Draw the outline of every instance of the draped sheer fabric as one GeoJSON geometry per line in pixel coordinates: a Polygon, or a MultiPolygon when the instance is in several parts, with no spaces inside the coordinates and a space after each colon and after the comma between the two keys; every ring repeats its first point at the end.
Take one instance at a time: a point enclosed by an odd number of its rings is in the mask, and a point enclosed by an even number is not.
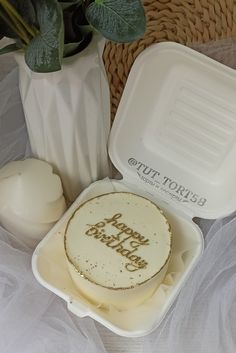
{"type": "MultiPolygon", "coordinates": [[[[205,235],[205,250],[201,259],[197,266],[162,323],[153,333],[139,340],[139,351],[154,353],[187,353],[191,352],[206,353],[234,353],[236,349],[236,213],[226,218],[214,221],[206,220],[196,220],[205,235]]],[[[89,318],[79,319],[67,310],[65,302],[60,299],[37,283],[31,271],[31,256],[33,251],[15,234],[11,234],[0,227],[0,353],[50,353],[54,352],[63,353],[92,353],[109,352],[108,345],[106,341],[106,330],[89,318]]],[[[0,57],[0,167],[9,161],[26,157],[30,155],[30,151],[21,103],[17,86],[17,70],[12,60],[7,57],[0,57]]],[[[194,46],[194,48],[236,69],[236,41],[230,40],[194,46]]],[[[108,335],[117,346],[113,351],[127,351],[127,339],[111,334],[108,335]]],[[[132,341],[137,348],[137,339],[129,340],[129,352],[132,352],[132,341]]]]}

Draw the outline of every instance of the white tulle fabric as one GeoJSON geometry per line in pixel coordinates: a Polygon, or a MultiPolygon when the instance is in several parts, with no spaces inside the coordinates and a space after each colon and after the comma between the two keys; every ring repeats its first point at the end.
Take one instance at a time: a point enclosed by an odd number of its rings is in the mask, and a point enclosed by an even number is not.
{"type": "MultiPolygon", "coordinates": [[[[0,227],[0,353],[80,353],[121,352],[170,353],[236,353],[236,213],[224,219],[215,221],[197,220],[204,233],[206,245],[203,256],[163,322],[152,334],[140,339],[126,339],[109,332],[89,318],[80,319],[68,312],[64,302],[38,284],[31,273],[31,260],[32,250],[19,240],[16,234],[10,234],[0,227]]],[[[19,159],[28,156],[30,152],[25,124],[17,86],[17,71],[14,67],[14,62],[7,57],[0,57],[0,166],[11,160],[19,159]]],[[[217,43],[195,46],[196,49],[216,58],[216,59],[236,68],[236,41],[222,41],[217,43]]]]}

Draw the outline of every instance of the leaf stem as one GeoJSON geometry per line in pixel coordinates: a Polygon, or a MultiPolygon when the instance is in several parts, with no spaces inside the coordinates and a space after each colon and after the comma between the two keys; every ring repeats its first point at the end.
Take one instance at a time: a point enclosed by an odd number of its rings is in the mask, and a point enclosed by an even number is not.
{"type": "Polygon", "coordinates": [[[28,44],[28,38],[25,38],[24,34],[21,32],[14,22],[12,22],[1,12],[0,11],[0,16],[3,20],[20,39],[27,44],[28,44]]]}
{"type": "Polygon", "coordinates": [[[9,0],[0,0],[0,4],[4,7],[5,10],[11,18],[15,23],[16,25],[16,20],[27,37],[27,31],[30,36],[35,37],[37,34],[37,30],[36,30],[32,28],[27,24],[23,18],[17,11],[14,6],[10,5],[12,4],[7,1],[9,0]]]}

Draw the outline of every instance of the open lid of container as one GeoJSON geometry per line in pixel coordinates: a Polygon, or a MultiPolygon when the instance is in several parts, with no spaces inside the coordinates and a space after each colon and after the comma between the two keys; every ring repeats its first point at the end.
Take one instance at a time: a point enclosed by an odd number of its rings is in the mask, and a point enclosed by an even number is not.
{"type": "Polygon", "coordinates": [[[140,54],[132,68],[121,100],[111,132],[109,144],[109,152],[113,163],[123,176],[125,182],[132,183],[137,187],[144,189],[168,203],[180,208],[189,215],[204,218],[216,218],[225,216],[236,210],[236,72],[229,68],[197,52],[179,44],[168,42],[153,45],[140,54]]]}

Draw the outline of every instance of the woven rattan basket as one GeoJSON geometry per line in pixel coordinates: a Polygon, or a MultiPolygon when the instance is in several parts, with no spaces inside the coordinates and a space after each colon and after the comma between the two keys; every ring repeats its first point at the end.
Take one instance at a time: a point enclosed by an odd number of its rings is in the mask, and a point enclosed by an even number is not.
{"type": "Polygon", "coordinates": [[[195,43],[204,43],[221,39],[232,38],[236,38],[236,0],[143,0],[145,9],[147,22],[147,28],[145,36],[141,39],[131,44],[118,44],[107,42],[104,52],[104,61],[110,86],[111,98],[111,117],[114,118],[128,75],[131,67],[136,57],[147,47],[154,43],[165,41],[172,41],[191,46],[195,43]]]}

